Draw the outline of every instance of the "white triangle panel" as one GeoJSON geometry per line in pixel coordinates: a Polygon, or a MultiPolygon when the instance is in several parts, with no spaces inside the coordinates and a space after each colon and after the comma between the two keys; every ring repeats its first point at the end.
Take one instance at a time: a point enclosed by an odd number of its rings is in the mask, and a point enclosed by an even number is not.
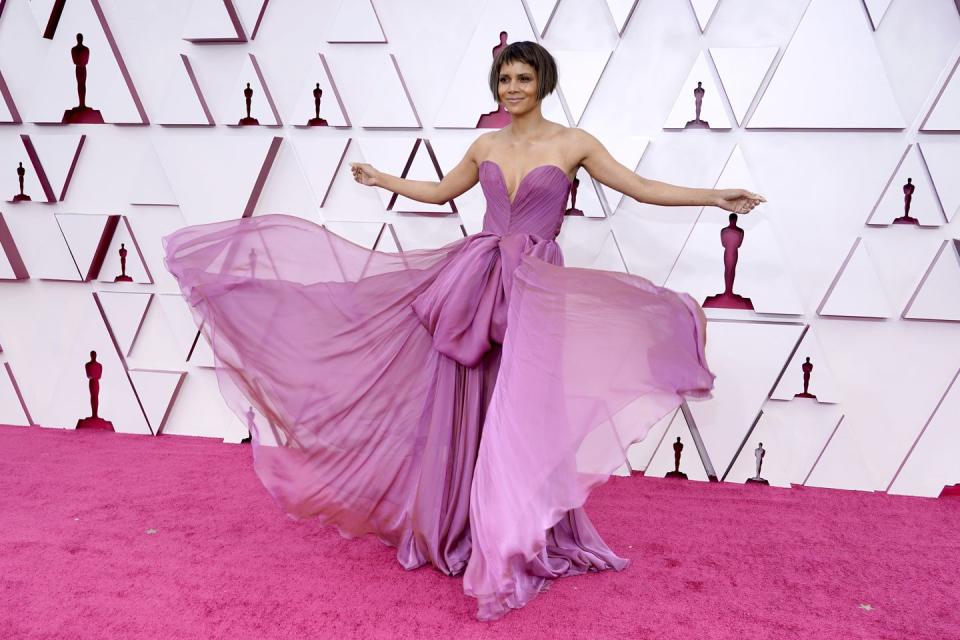
{"type": "Polygon", "coordinates": [[[553,50],[551,52],[557,62],[559,73],[558,83],[562,91],[574,123],[579,124],[580,120],[612,54],[612,50],[606,51],[580,50],[576,51],[568,50],[553,50]]]}
{"type": "Polygon", "coordinates": [[[239,17],[244,32],[249,39],[254,39],[258,32],[270,0],[230,0],[239,17]]]}
{"type": "Polygon", "coordinates": [[[139,163],[135,177],[128,186],[128,197],[131,204],[144,205],[160,205],[173,206],[177,205],[177,200],[155,148],[152,142],[145,145],[139,163]]]}
{"type": "Polygon", "coordinates": [[[194,0],[184,26],[182,34],[183,39],[196,43],[237,42],[242,42],[246,41],[236,14],[231,2],[222,0],[194,0]]]}
{"type": "Polygon", "coordinates": [[[960,240],[951,239],[944,242],[903,313],[903,318],[950,321],[960,321],[960,240]]]}
{"type": "Polygon", "coordinates": [[[802,485],[827,441],[836,429],[842,416],[839,407],[812,404],[788,403],[767,403],[759,420],[726,477],[727,482],[742,483],[756,474],[756,448],[761,442],[765,451],[762,459],[761,476],[773,486],[789,488],[793,484],[802,485]]]}
{"type": "MultiPolygon", "coordinates": [[[[124,273],[133,279],[133,283],[153,284],[152,275],[143,259],[140,248],[136,239],[133,235],[127,218],[123,215],[111,237],[103,261],[98,278],[102,282],[115,282],[116,277],[124,273]],[[121,259],[120,252],[122,247],[126,252],[125,266],[121,259]]],[[[128,283],[123,284],[118,283],[118,286],[132,286],[128,283]]]]}
{"type": "Polygon", "coordinates": [[[804,325],[721,321],[710,321],[707,330],[707,361],[716,377],[712,398],[701,402],[691,402],[689,406],[698,426],[715,469],[720,473],[729,465],[748,430],[758,414],[785,362],[796,345],[804,329],[804,325]]]}
{"type": "Polygon", "coordinates": [[[960,474],[956,462],[956,453],[960,447],[960,429],[957,429],[957,416],[960,416],[960,372],[953,378],[918,438],[888,490],[889,494],[937,497],[945,486],[960,483],[960,474]]]}
{"type": "Polygon", "coordinates": [[[129,375],[154,433],[159,435],[162,431],[164,420],[176,400],[178,392],[187,373],[174,371],[130,370],[129,375]]]}
{"type": "Polygon", "coordinates": [[[901,129],[905,124],[871,31],[864,17],[864,7],[855,1],[811,0],[805,14],[748,124],[749,128],[818,128],[901,129]]]}
{"type": "Polygon", "coordinates": [[[700,120],[708,122],[711,129],[727,129],[731,128],[724,103],[722,93],[714,79],[714,75],[705,54],[701,51],[698,55],[663,126],[667,129],[683,129],[688,122],[694,120],[696,115],[694,91],[700,82],[705,92],[702,101],[700,120]]]}
{"type": "Polygon", "coordinates": [[[120,349],[124,356],[129,354],[135,339],[143,324],[148,309],[152,300],[153,294],[149,293],[99,291],[96,295],[107,319],[109,329],[119,345],[120,349]]]}
{"type": "Polygon", "coordinates": [[[83,45],[89,49],[85,100],[86,106],[100,111],[103,119],[106,123],[147,124],[146,117],[118,49],[114,49],[114,43],[105,19],[101,20],[92,2],[66,2],[55,35],[47,50],[47,54],[34,76],[34,92],[30,97],[25,120],[41,123],[62,123],[65,111],[79,105],[78,87],[71,49],[77,45],[77,34],[83,34],[83,45]]]}
{"type": "Polygon", "coordinates": [[[9,363],[4,362],[0,368],[0,424],[7,425],[30,425],[30,419],[24,411],[24,407],[17,392],[14,375],[9,363]]]}
{"type": "Polygon", "coordinates": [[[531,19],[535,29],[541,37],[546,33],[559,5],[560,0],[526,0],[526,5],[529,10],[531,19]]]}
{"type": "Polygon", "coordinates": [[[708,477],[704,466],[682,413],[676,412],[645,470],[645,477],[665,478],[666,473],[675,470],[676,465],[673,446],[679,436],[682,446],[679,471],[686,474],[689,480],[707,482],[708,477]]]}
{"type": "Polygon", "coordinates": [[[710,20],[716,10],[719,0],[690,0],[693,9],[701,32],[705,31],[710,20]]]}
{"type": "Polygon", "coordinates": [[[55,134],[47,135],[32,134],[24,137],[34,149],[39,159],[43,172],[41,181],[46,180],[52,190],[54,197],[59,200],[65,199],[69,185],[81,153],[86,138],[86,134],[72,135],[55,134]]]}
{"type": "Polygon", "coordinates": [[[184,54],[180,54],[170,70],[162,93],[164,97],[154,117],[155,122],[162,125],[201,126],[214,126],[215,122],[204,97],[189,58],[184,54]]]}
{"type": "Polygon", "coordinates": [[[351,139],[337,139],[330,137],[319,138],[309,137],[297,137],[291,138],[295,152],[298,158],[302,172],[306,177],[313,194],[314,200],[319,207],[323,207],[332,184],[337,173],[341,169],[345,155],[351,139]]]}
{"type": "Polygon", "coordinates": [[[639,1],[640,0],[606,0],[607,5],[614,20],[619,35],[622,36],[631,17],[639,1]]]}
{"type": "MultiPolygon", "coordinates": [[[[429,150],[422,139],[414,152],[412,162],[405,176],[406,179],[422,181],[439,181],[441,177],[430,156],[429,150]]],[[[454,213],[450,203],[435,204],[420,202],[398,195],[391,210],[398,212],[447,214],[454,213]]]]}
{"type": "Polygon", "coordinates": [[[325,36],[328,43],[383,43],[387,41],[375,9],[370,0],[343,0],[326,29],[325,36]]]}
{"type": "MultiPolygon", "coordinates": [[[[646,137],[618,135],[616,132],[608,131],[601,132],[591,131],[606,148],[613,158],[632,171],[636,173],[644,153],[650,143],[650,139],[646,137]]],[[[600,184],[600,190],[607,203],[608,209],[611,213],[616,212],[625,197],[623,193],[605,185],[600,184]]]]}
{"type": "Polygon", "coordinates": [[[801,403],[810,402],[825,404],[832,404],[840,402],[841,398],[840,388],[821,345],[813,329],[809,329],[804,336],[771,396],[772,400],[796,401],[801,403]],[[816,396],[816,400],[805,398],[795,398],[796,394],[803,392],[803,366],[808,358],[813,366],[807,392],[816,396]]]}
{"type": "Polygon", "coordinates": [[[945,215],[948,221],[952,222],[960,209],[960,144],[954,142],[944,143],[937,142],[933,143],[920,143],[920,149],[945,215]]]}
{"type": "Polygon", "coordinates": [[[252,90],[250,115],[262,125],[267,126],[281,126],[282,122],[274,100],[257,60],[253,54],[249,54],[245,59],[235,80],[223,97],[220,105],[219,116],[219,121],[231,125],[237,125],[241,119],[247,117],[245,93],[247,86],[252,90]]]}
{"type": "Polygon", "coordinates": [[[909,216],[919,221],[918,226],[933,227],[945,224],[944,214],[917,146],[911,144],[904,154],[899,165],[887,185],[881,197],[867,221],[868,225],[891,225],[898,218],[905,216],[905,194],[904,189],[909,182],[914,188],[910,205],[909,216]]]}
{"type": "Polygon", "coordinates": [[[351,124],[326,60],[322,53],[316,58],[311,58],[308,66],[309,74],[298,86],[296,99],[292,107],[285,115],[287,121],[299,126],[305,126],[308,120],[314,118],[316,113],[313,92],[318,84],[321,91],[320,117],[326,120],[328,126],[337,127],[347,127],[351,124]]]}
{"type": "Polygon", "coordinates": [[[874,31],[878,29],[892,1],[893,0],[863,0],[872,24],[874,31]]]}
{"type": "Polygon", "coordinates": [[[746,115],[778,51],[778,47],[711,47],[710,53],[738,124],[743,124],[746,115]]]}
{"type": "Polygon", "coordinates": [[[411,99],[394,54],[375,58],[374,68],[366,68],[361,71],[370,78],[375,78],[377,83],[377,99],[369,102],[360,122],[363,128],[422,128],[422,124],[411,99]]]}
{"type": "Polygon", "coordinates": [[[960,59],[959,57],[941,92],[921,126],[922,131],[960,131],[960,74],[957,70],[960,66],[960,59]]]}
{"type": "MultiPolygon", "coordinates": [[[[356,144],[364,162],[369,163],[379,170],[394,176],[401,176],[411,157],[416,138],[391,138],[377,137],[371,138],[356,139],[356,144]]],[[[394,194],[381,187],[375,187],[374,189],[383,204],[384,209],[388,208],[394,194]]],[[[355,182],[356,188],[363,189],[369,188],[355,182]]]]}
{"type": "Polygon", "coordinates": [[[862,238],[857,238],[840,270],[820,306],[817,313],[822,316],[832,316],[878,318],[890,318],[892,314],[889,298],[878,275],[874,260],[862,238]]]}
{"type": "MultiPolygon", "coordinates": [[[[55,215],[64,237],[80,273],[85,279],[95,268],[95,260],[102,260],[105,254],[99,254],[106,247],[100,247],[104,240],[109,241],[114,233],[119,221],[110,219],[120,217],[97,214],[76,214],[64,213],[55,215]]],[[[97,272],[93,274],[94,278],[98,276],[97,272]]]]}

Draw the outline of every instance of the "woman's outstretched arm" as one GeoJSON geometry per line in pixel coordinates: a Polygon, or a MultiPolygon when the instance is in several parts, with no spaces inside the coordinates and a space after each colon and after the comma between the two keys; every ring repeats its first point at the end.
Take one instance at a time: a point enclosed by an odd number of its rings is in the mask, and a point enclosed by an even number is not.
{"type": "Polygon", "coordinates": [[[478,182],[478,149],[482,144],[480,135],[468,149],[463,159],[439,181],[425,181],[405,179],[382,172],[366,163],[350,163],[351,171],[356,181],[367,186],[377,186],[411,199],[422,202],[434,204],[443,204],[464,193],[478,182]]]}
{"type": "Polygon", "coordinates": [[[766,200],[763,196],[741,189],[713,189],[684,187],[645,178],[638,175],[617,161],[597,139],[587,132],[580,129],[574,129],[574,140],[581,158],[580,163],[591,176],[603,184],[633,198],[639,202],[667,206],[716,206],[735,213],[744,214],[766,200]]]}

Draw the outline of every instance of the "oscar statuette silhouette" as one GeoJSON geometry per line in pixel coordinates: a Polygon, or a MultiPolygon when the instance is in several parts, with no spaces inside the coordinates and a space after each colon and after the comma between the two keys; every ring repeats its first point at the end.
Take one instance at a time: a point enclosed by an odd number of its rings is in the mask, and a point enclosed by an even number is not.
{"type": "Polygon", "coordinates": [[[322,94],[323,92],[318,82],[315,87],[312,91],[314,99],[315,115],[316,116],[308,120],[307,126],[328,126],[326,119],[320,117],[320,109],[322,94]]]}
{"type": "MultiPolygon", "coordinates": [[[[481,115],[477,123],[476,128],[502,128],[511,122],[512,117],[502,104],[498,102],[498,108],[494,111],[481,115]]],[[[494,60],[503,48],[507,47],[507,31],[501,31],[499,35],[499,43],[492,50],[494,60]]]]}
{"type": "Polygon", "coordinates": [[[687,475],[679,470],[680,460],[684,446],[679,435],[676,440],[672,445],[674,453],[675,468],[673,471],[669,471],[665,476],[666,478],[683,479],[688,479],[687,475]]]}
{"type": "Polygon", "coordinates": [[[26,170],[23,166],[22,162],[19,162],[16,170],[18,178],[19,189],[19,193],[13,196],[11,202],[17,203],[18,202],[22,202],[31,201],[31,197],[24,192],[24,181],[26,170]]]}
{"type": "Polygon", "coordinates": [[[77,83],[78,99],[78,106],[65,111],[61,122],[71,124],[104,124],[101,112],[86,105],[86,91],[87,67],[90,60],[90,49],[83,44],[83,35],[79,32],[76,37],[77,43],[71,50],[71,55],[75,68],[75,75],[77,83]]]}
{"type": "Polygon", "coordinates": [[[99,402],[100,380],[103,371],[102,364],[97,361],[96,351],[90,351],[90,361],[85,364],[85,374],[88,380],[88,385],[91,410],[91,416],[79,419],[76,425],[76,429],[87,428],[113,431],[114,428],[111,422],[104,419],[99,416],[99,402]]]}
{"type": "Polygon", "coordinates": [[[721,243],[724,248],[724,276],[725,288],[723,293],[707,297],[702,305],[706,308],[723,308],[753,310],[754,308],[751,300],[733,292],[733,288],[739,256],[738,252],[745,235],[743,229],[737,226],[738,215],[730,212],[729,219],[729,225],[721,230],[721,243]]]}
{"type": "Polygon", "coordinates": [[[243,91],[245,101],[246,117],[239,120],[238,125],[243,126],[259,125],[259,121],[255,118],[251,117],[251,111],[252,97],[254,92],[248,81],[246,87],[243,91]]]}
{"type": "Polygon", "coordinates": [[[686,122],[685,128],[694,128],[709,129],[709,122],[700,119],[705,90],[702,86],[702,82],[698,82],[697,86],[694,90],[695,106],[695,117],[693,120],[686,122]]]}

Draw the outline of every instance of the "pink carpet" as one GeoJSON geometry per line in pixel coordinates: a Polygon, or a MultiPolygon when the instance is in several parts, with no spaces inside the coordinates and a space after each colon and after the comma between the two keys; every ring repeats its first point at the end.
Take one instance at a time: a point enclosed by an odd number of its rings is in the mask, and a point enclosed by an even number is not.
{"type": "Polygon", "coordinates": [[[587,638],[768,639],[791,638],[960,639],[960,498],[928,499],[806,488],[790,490],[645,478],[615,478],[595,492],[587,506],[594,522],[611,547],[634,562],[626,571],[560,580],[527,607],[491,624],[473,621],[474,602],[463,595],[460,581],[427,568],[405,573],[396,563],[392,550],[372,539],[345,540],[329,529],[289,520],[275,507],[252,472],[249,447],[184,437],[151,437],[0,426],[0,637],[21,639],[74,638],[587,638]]]}

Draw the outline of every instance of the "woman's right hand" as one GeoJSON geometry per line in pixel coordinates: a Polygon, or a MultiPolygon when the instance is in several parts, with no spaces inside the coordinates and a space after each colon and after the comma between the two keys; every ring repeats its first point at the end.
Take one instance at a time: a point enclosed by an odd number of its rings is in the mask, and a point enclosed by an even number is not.
{"type": "Polygon", "coordinates": [[[380,172],[371,165],[366,163],[350,163],[352,173],[355,181],[366,186],[379,186],[380,172]]]}

